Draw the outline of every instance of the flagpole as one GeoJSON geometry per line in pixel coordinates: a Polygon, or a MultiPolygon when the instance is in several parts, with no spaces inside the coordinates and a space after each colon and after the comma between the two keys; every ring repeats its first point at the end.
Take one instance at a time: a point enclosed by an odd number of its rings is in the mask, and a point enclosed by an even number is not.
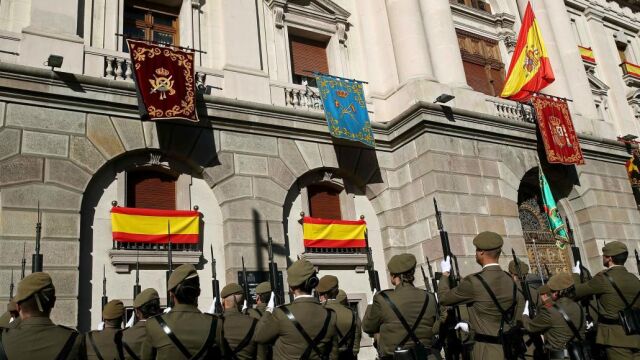
{"type": "MultiPolygon", "coordinates": [[[[543,286],[545,283],[544,278],[537,248],[535,236],[532,240],[533,244],[534,255],[536,262],[537,269],[543,286]]],[[[542,172],[542,168],[539,157],[537,160],[539,173],[538,175],[539,179],[542,172]]],[[[540,194],[544,190],[540,188],[540,194]]],[[[546,219],[546,214],[545,217],[546,219]]],[[[553,231],[552,234],[553,236],[553,231]]]]}

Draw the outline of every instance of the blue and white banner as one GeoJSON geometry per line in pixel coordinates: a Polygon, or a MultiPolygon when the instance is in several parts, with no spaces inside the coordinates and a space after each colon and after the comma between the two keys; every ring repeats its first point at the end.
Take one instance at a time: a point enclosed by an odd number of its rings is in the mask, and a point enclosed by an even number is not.
{"type": "Polygon", "coordinates": [[[331,135],[336,138],[360,142],[370,147],[375,147],[375,143],[365,101],[363,86],[362,82],[347,80],[338,78],[328,75],[320,74],[316,74],[317,81],[319,92],[323,102],[325,115],[331,135]]]}

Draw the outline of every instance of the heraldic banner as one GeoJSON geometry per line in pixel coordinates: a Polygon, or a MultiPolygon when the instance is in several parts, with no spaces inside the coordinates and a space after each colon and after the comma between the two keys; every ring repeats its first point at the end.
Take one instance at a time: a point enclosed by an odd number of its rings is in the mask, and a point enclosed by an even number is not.
{"type": "Polygon", "coordinates": [[[360,142],[370,147],[375,147],[375,143],[365,101],[363,86],[362,82],[337,78],[332,76],[317,73],[316,77],[319,90],[324,106],[325,115],[331,135],[336,138],[360,142]]]}
{"type": "Polygon", "coordinates": [[[584,164],[584,160],[578,138],[575,132],[566,100],[554,98],[542,95],[536,95],[531,100],[535,110],[538,123],[548,162],[569,165],[573,164],[578,165],[584,164]]]}
{"type": "Polygon", "coordinates": [[[195,79],[194,53],[144,42],[127,39],[135,75],[137,87],[145,112],[142,118],[151,120],[182,119],[193,121],[197,121],[195,92],[196,94],[195,79]]]}

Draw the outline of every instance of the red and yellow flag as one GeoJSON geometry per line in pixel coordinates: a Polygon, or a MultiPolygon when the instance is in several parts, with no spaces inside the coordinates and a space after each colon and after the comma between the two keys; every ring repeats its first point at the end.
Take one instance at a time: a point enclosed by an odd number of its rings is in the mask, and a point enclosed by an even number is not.
{"type": "Polygon", "coordinates": [[[308,248],[366,248],[366,222],[363,220],[352,221],[323,219],[319,218],[305,217],[303,225],[304,246],[308,248]]]}
{"type": "Polygon", "coordinates": [[[113,207],[111,213],[113,240],[121,242],[162,243],[168,243],[169,239],[169,230],[172,243],[190,244],[197,244],[199,240],[199,212],[195,211],[164,210],[135,208],[113,207]]]}
{"type": "Polygon", "coordinates": [[[555,79],[546,48],[536,19],[530,3],[528,3],[516,45],[505,84],[500,97],[522,102],[528,101],[531,96],[531,93],[538,92],[553,82],[555,79]]]}

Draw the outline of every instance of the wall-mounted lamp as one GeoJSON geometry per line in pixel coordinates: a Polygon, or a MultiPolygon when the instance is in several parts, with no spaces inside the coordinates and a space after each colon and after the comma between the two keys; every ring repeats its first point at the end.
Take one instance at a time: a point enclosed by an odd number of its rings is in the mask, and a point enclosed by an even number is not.
{"type": "Polygon", "coordinates": [[[50,66],[52,71],[56,68],[60,68],[62,66],[64,57],[59,55],[52,55],[54,54],[50,55],[45,63],[46,66],[50,66]]]}
{"type": "Polygon", "coordinates": [[[632,142],[639,137],[631,134],[628,134],[621,137],[619,138],[627,142],[632,142]]]}
{"type": "Polygon", "coordinates": [[[448,102],[454,99],[455,97],[455,96],[448,94],[441,94],[435,99],[434,104],[436,103],[440,103],[443,104],[448,102]]]}

